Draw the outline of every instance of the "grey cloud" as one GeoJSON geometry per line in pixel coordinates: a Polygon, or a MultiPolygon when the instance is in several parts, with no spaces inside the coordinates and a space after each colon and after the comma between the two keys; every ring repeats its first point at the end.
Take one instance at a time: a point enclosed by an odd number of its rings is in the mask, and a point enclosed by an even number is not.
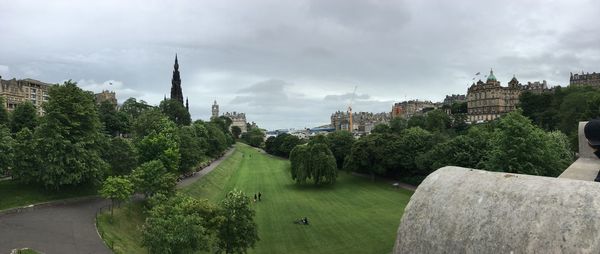
{"type": "Polygon", "coordinates": [[[358,85],[359,95],[367,94],[371,97],[355,99],[355,109],[374,112],[390,111],[392,102],[407,99],[442,100],[446,94],[465,93],[474,73],[488,71],[492,67],[504,83],[515,74],[523,82],[546,79],[553,84],[567,84],[569,71],[599,71],[600,61],[600,36],[596,32],[600,27],[600,2],[591,0],[566,1],[518,0],[501,1],[439,0],[412,1],[342,0],[297,0],[200,1],[186,0],[171,2],[133,0],[81,1],[59,0],[48,2],[30,0],[18,1],[0,0],[3,11],[0,17],[0,34],[6,39],[0,40],[0,74],[5,78],[33,78],[52,83],[68,79],[104,82],[111,79],[122,82],[119,99],[133,95],[156,105],[169,92],[174,53],[179,54],[184,96],[189,97],[193,117],[207,119],[210,115],[210,106],[215,98],[226,111],[247,111],[260,118],[257,124],[271,128],[310,126],[328,121],[330,111],[345,110],[351,88],[358,85]]]}

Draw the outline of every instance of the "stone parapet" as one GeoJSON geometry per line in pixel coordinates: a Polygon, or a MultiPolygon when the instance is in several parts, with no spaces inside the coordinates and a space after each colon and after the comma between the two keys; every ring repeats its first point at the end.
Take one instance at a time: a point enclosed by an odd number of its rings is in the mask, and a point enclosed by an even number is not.
{"type": "Polygon", "coordinates": [[[457,167],[444,167],[429,175],[418,188],[411,198],[402,217],[393,253],[600,253],[600,183],[586,181],[484,171],[457,167]]]}

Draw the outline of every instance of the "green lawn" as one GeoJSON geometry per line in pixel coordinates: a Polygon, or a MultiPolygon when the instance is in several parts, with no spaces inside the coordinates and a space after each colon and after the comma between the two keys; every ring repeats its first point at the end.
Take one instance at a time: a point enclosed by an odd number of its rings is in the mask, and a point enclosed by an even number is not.
{"type": "MultiPolygon", "coordinates": [[[[289,161],[264,154],[246,145],[238,143],[236,150],[229,159],[225,160],[211,173],[181,191],[197,198],[206,198],[216,203],[222,199],[228,191],[234,188],[240,189],[250,196],[259,191],[263,194],[263,200],[252,204],[255,210],[260,240],[250,253],[391,253],[401,216],[412,192],[395,189],[388,183],[375,182],[341,172],[335,185],[317,187],[310,185],[297,185],[291,181],[289,174],[289,161]],[[307,226],[294,224],[293,220],[307,216],[311,225],[307,226]]],[[[98,219],[99,229],[104,233],[104,239],[115,246],[115,253],[145,253],[140,244],[140,234],[137,229],[142,225],[144,218],[140,203],[134,203],[123,209],[115,209],[115,221],[111,224],[108,220],[109,213],[105,213],[98,219]]]]}
{"type": "Polygon", "coordinates": [[[205,198],[217,202],[224,197],[225,193],[234,188],[240,189],[250,196],[259,191],[263,194],[263,200],[252,205],[255,210],[260,240],[251,253],[388,253],[392,250],[401,216],[412,192],[394,189],[389,183],[374,183],[366,179],[341,172],[335,185],[318,187],[310,185],[297,185],[289,178],[289,161],[260,153],[247,145],[238,144],[236,152],[211,173],[182,191],[198,198],[205,198]],[[293,224],[293,220],[307,216],[311,225],[307,226],[293,224]]]}
{"type": "Polygon", "coordinates": [[[114,253],[147,253],[147,250],[141,246],[141,235],[137,229],[143,224],[145,219],[142,202],[134,202],[126,205],[119,209],[115,207],[112,219],[109,210],[99,215],[97,221],[97,228],[102,237],[107,245],[112,249],[114,253]]]}
{"type": "Polygon", "coordinates": [[[40,186],[34,185],[20,184],[11,180],[2,180],[0,183],[0,210],[44,202],[69,198],[88,196],[96,195],[97,191],[95,187],[90,185],[75,187],[67,187],[63,188],[59,191],[49,191],[40,186]]]}

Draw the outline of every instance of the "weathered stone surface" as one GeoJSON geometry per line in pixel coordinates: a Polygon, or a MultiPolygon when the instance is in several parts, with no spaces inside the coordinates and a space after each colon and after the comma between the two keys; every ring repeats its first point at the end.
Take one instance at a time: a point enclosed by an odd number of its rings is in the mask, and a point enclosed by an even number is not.
{"type": "Polygon", "coordinates": [[[569,166],[558,178],[564,178],[580,180],[593,181],[596,177],[600,169],[600,160],[593,154],[593,150],[589,146],[584,134],[584,127],[587,122],[579,122],[579,136],[578,140],[579,144],[579,159],[569,166]]]}
{"type": "Polygon", "coordinates": [[[429,175],[415,192],[405,210],[398,232],[398,237],[394,249],[394,253],[600,253],[600,183],[585,181],[482,171],[456,167],[444,167],[429,175]]]}

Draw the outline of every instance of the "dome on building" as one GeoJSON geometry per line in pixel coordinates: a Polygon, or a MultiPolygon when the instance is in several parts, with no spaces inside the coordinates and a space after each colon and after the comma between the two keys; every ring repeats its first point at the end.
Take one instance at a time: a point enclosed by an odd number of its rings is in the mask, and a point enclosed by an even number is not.
{"type": "Polygon", "coordinates": [[[488,75],[487,81],[497,81],[497,80],[494,74],[493,75],[493,71],[491,68],[490,72],[489,77],[488,75]]]}

